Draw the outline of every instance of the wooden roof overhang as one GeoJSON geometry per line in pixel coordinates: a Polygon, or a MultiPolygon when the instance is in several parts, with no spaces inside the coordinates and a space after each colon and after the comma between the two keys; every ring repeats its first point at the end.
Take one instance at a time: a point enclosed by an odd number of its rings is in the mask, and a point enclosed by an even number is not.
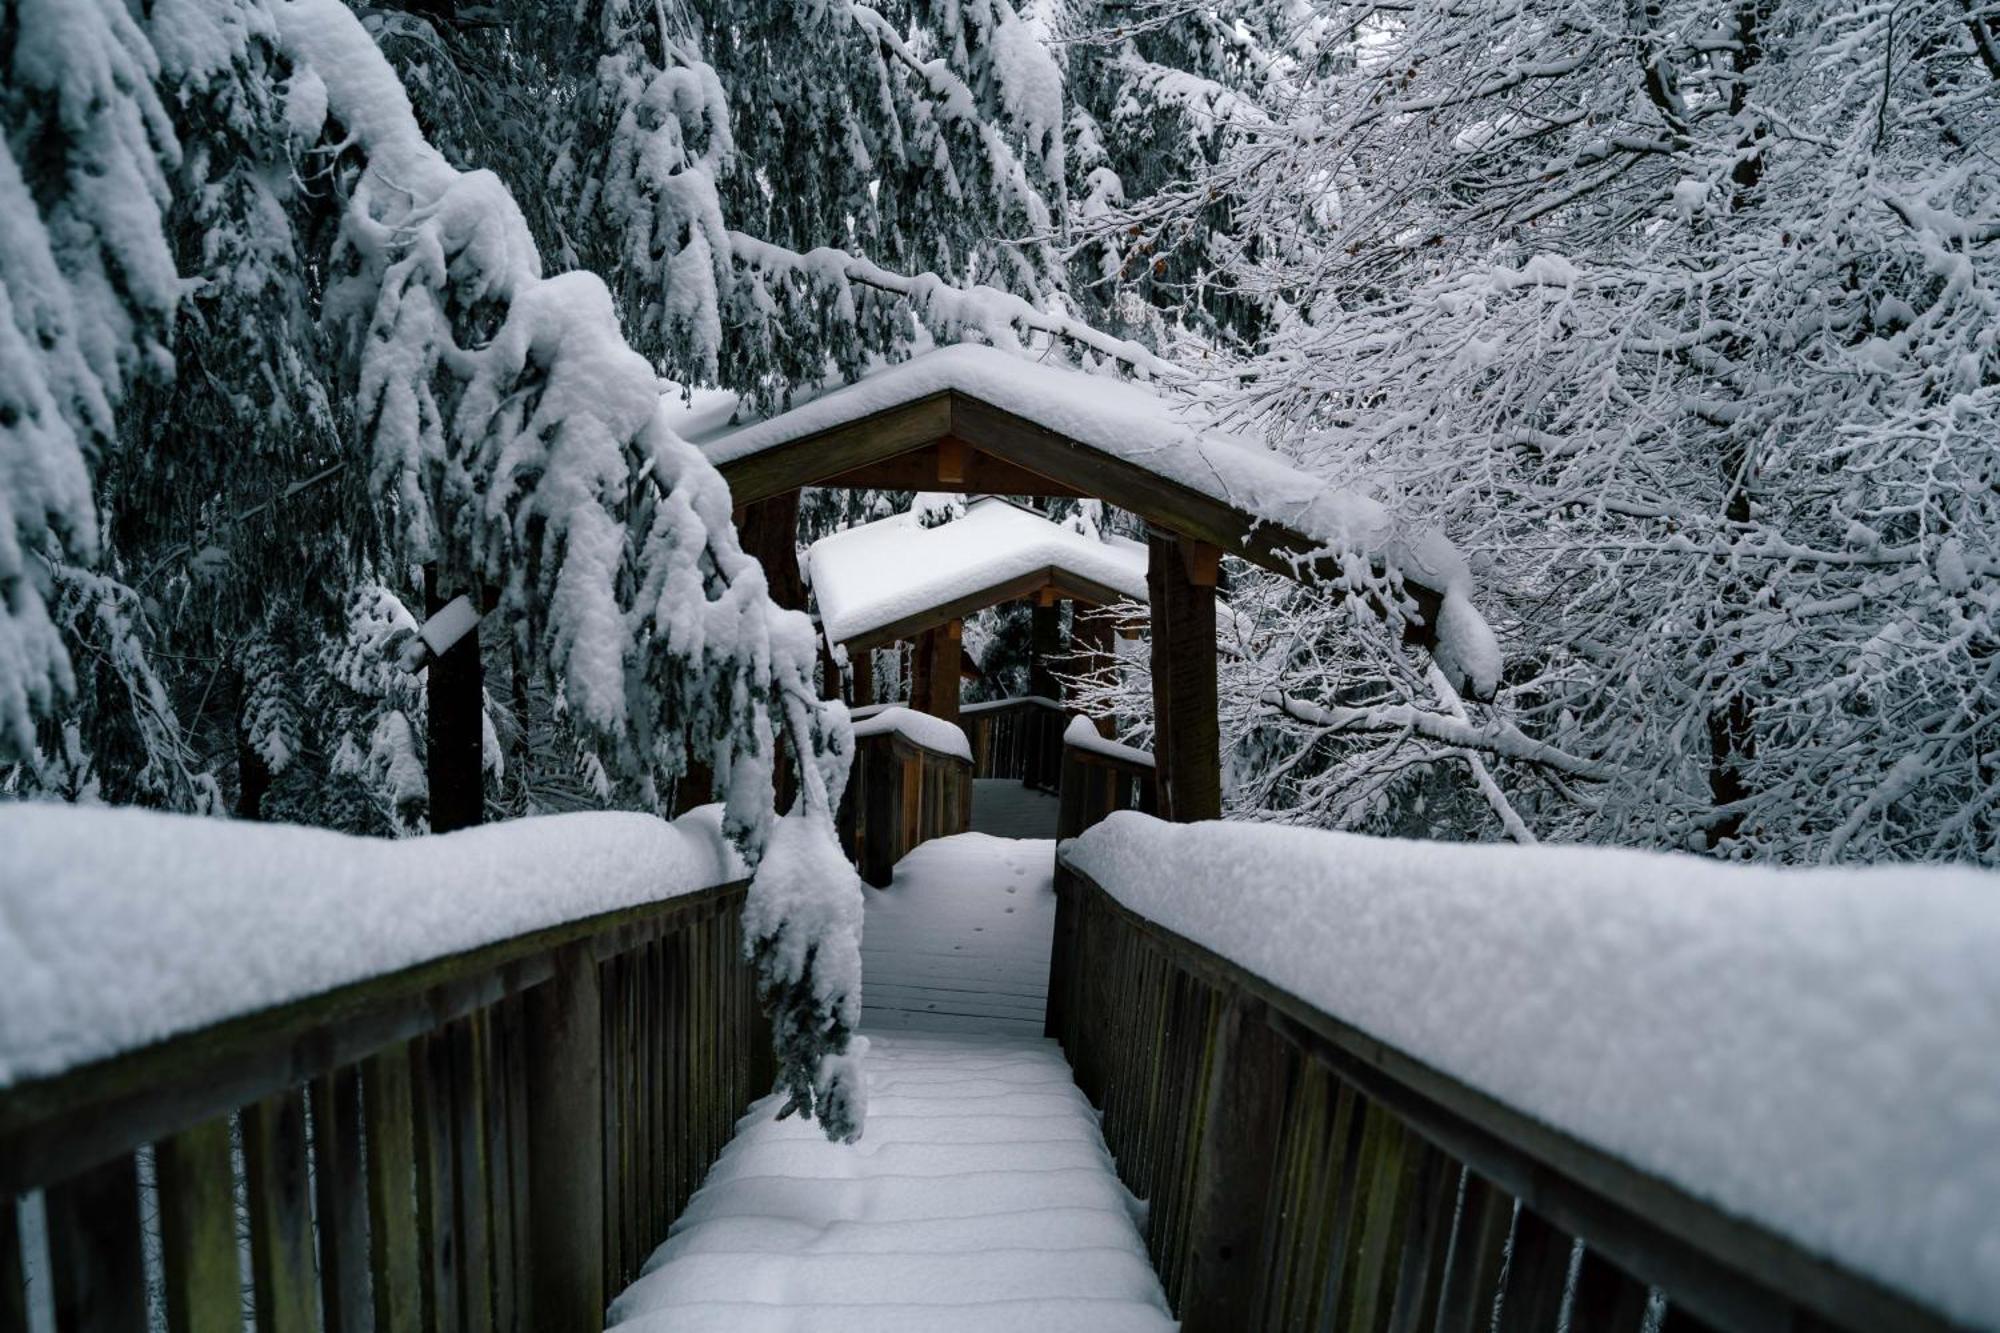
{"type": "MultiPolygon", "coordinates": [[[[948,389],[717,463],[738,507],[806,487],[869,488],[1011,495],[1092,496],[1139,516],[1151,524],[1291,578],[1332,577],[1339,572],[1333,560],[1315,556],[1325,544],[1105,451],[1064,435],[956,389],[948,389]]],[[[1409,640],[1428,645],[1434,641],[1442,593],[1405,575],[1405,587],[1416,602],[1422,624],[1410,624],[1409,640]]]]}
{"type": "Polygon", "coordinates": [[[904,616],[893,622],[840,641],[850,652],[882,647],[915,637],[922,632],[964,618],[991,606],[1048,593],[1101,607],[1127,600],[1126,595],[1104,584],[1052,565],[1013,577],[997,580],[986,586],[904,616]]]}

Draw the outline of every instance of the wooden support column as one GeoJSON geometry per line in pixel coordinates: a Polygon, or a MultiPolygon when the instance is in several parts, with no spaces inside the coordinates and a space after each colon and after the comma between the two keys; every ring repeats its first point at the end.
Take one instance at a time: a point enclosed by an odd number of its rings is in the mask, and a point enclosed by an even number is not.
{"type": "Polygon", "coordinates": [[[1155,757],[1161,816],[1180,823],[1221,817],[1221,787],[1215,626],[1215,587],[1219,556],[1217,549],[1156,530],[1150,535],[1148,580],[1152,627],[1151,655],[1155,714],[1155,757]]]}
{"type": "Polygon", "coordinates": [[[852,676],[851,702],[854,707],[868,706],[874,702],[873,649],[858,649],[850,647],[849,653],[852,676]]]}
{"type": "Polygon", "coordinates": [[[930,670],[935,657],[935,630],[922,631],[911,645],[907,658],[908,668],[908,683],[907,706],[925,712],[931,695],[930,670]]]}
{"type": "Polygon", "coordinates": [[[930,695],[925,711],[956,724],[960,718],[962,639],[962,621],[954,620],[940,627],[931,635],[933,656],[928,671],[930,695]]]}
{"type": "MultiPolygon", "coordinates": [[[[795,488],[743,506],[734,512],[740,541],[745,551],[757,559],[764,568],[768,594],[779,607],[806,612],[808,599],[799,566],[797,542],[801,491],[795,488]]],[[[777,807],[781,812],[791,804],[796,790],[796,778],[789,745],[781,735],[776,747],[775,797],[777,807]]],[[[689,784],[695,805],[707,800],[712,779],[704,765],[689,775],[697,780],[689,784]]]]}
{"type": "MultiPolygon", "coordinates": [[[[426,670],[426,757],[430,826],[434,834],[479,825],[483,816],[483,683],[478,630],[476,626],[430,662],[426,670]]],[[[433,616],[465,589],[454,589],[434,564],[425,568],[426,613],[433,616]]]]}
{"type": "Polygon", "coordinates": [[[1055,662],[1062,650],[1060,631],[1060,605],[1053,589],[1043,589],[1031,608],[1031,645],[1029,693],[1060,701],[1061,688],[1054,673],[1055,662]]]}
{"type": "Polygon", "coordinates": [[[801,492],[795,488],[736,509],[735,519],[742,548],[763,565],[769,593],[775,603],[788,609],[806,610],[807,600],[797,554],[798,517],[801,492]]]}

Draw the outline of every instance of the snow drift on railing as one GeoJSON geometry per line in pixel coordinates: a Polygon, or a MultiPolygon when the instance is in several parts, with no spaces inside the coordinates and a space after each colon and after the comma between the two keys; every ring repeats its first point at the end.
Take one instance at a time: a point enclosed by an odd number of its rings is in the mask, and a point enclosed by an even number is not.
{"type": "Polygon", "coordinates": [[[1066,745],[1116,761],[1148,768],[1155,767],[1155,758],[1151,752],[1103,737],[1088,717],[1078,715],[1070,720],[1063,736],[1066,745]]]}
{"type": "Polygon", "coordinates": [[[1133,911],[1220,954],[1311,1005],[1542,1121],[1976,1326],[2000,1327],[2000,894],[2000,874],[1941,867],[1787,871],[1612,849],[1445,845],[1225,822],[1177,826],[1122,811],[1065,845],[1069,861],[1133,911]]]}
{"type": "Polygon", "coordinates": [[[899,705],[871,705],[853,711],[853,734],[857,741],[873,735],[895,733],[917,746],[972,762],[972,754],[969,742],[962,728],[947,720],[899,705]]]}
{"type": "Polygon", "coordinates": [[[744,877],[745,869],[720,833],[720,806],[703,807],[671,823],[643,813],[588,812],[527,818],[435,837],[392,842],[288,825],[240,823],[139,810],[12,804],[0,811],[0,1087],[53,1074],[185,1032],[452,954],[613,910],[677,896],[744,877]]]}

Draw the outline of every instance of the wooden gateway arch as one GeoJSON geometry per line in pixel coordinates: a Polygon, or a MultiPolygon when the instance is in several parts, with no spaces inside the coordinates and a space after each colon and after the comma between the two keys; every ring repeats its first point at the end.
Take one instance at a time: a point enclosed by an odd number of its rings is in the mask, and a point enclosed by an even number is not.
{"type": "Polygon", "coordinates": [[[1189,417],[1146,387],[1039,362],[997,348],[959,344],[920,355],[764,421],[693,437],[730,486],[745,547],[762,560],[778,601],[804,609],[805,597],[795,558],[799,495],[804,487],[890,489],[1023,496],[1095,497],[1145,520],[1157,772],[1162,815],[1182,822],[1220,817],[1221,795],[1215,638],[1217,572],[1225,553],[1297,579],[1353,577],[1357,561],[1413,603],[1407,635],[1429,649],[1465,694],[1489,697],[1499,665],[1490,631],[1470,605],[1464,561],[1441,538],[1407,538],[1378,502],[1327,484],[1262,448],[1189,417]]]}

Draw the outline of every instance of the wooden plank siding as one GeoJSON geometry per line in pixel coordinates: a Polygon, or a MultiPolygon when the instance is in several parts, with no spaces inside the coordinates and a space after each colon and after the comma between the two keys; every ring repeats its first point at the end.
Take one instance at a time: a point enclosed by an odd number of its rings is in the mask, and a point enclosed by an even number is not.
{"type": "Polygon", "coordinates": [[[854,759],[836,823],[840,841],[868,884],[880,888],[890,884],[895,864],[913,848],[931,839],[965,832],[970,827],[973,765],[960,756],[929,750],[898,733],[887,732],[856,738],[854,759]]]}
{"type": "Polygon", "coordinates": [[[772,1068],[768,1030],[738,945],[745,885],[740,882],[551,928],[244,1017],[0,1094],[0,1218],[0,1328],[13,1329],[25,1263],[14,1212],[21,1194],[44,1191],[58,1330],[233,1329],[469,1333],[597,1333],[607,1294],[633,1280],[772,1068]],[[159,1278],[149,1296],[140,1219],[159,1217],[159,1278]],[[237,1199],[247,1208],[248,1282],[238,1268],[237,1199]],[[231,1121],[241,1126],[241,1155],[231,1149],[231,1121]]]}
{"type": "Polygon", "coordinates": [[[1666,1330],[1948,1330],[1951,1322],[1892,1291],[1525,1115],[1311,1007],[1216,954],[1137,915],[1059,857],[1047,1031],[1062,1042],[1081,1088],[1102,1111],[1104,1136],[1127,1186],[1148,1204],[1146,1243],[1185,1330],[1281,1329],[1445,1333],[1666,1330]]]}

